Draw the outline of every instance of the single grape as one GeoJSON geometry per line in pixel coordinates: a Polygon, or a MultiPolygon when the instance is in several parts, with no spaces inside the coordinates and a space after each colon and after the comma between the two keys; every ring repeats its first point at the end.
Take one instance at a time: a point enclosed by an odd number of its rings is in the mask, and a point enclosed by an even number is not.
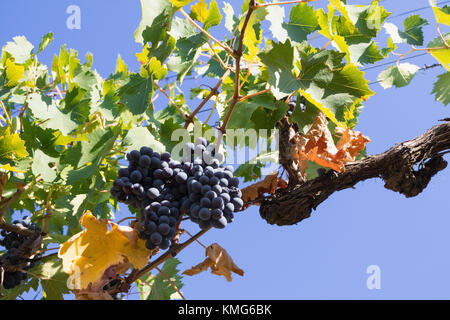
{"type": "Polygon", "coordinates": [[[142,175],[140,171],[136,170],[132,171],[134,172],[131,172],[130,176],[130,180],[133,182],[140,182],[142,179],[142,175]]]}
{"type": "Polygon", "coordinates": [[[209,208],[211,205],[211,200],[209,199],[210,198],[204,197],[200,200],[200,205],[205,208],[209,208]]]}
{"type": "Polygon", "coordinates": [[[156,199],[160,194],[159,190],[156,188],[149,188],[147,192],[147,196],[151,199],[156,199]]]}
{"type": "Polygon", "coordinates": [[[162,240],[162,235],[158,232],[154,232],[150,237],[150,239],[152,243],[153,244],[157,246],[161,244],[162,240]]]}
{"type": "Polygon", "coordinates": [[[210,220],[211,216],[211,213],[209,209],[207,208],[201,208],[198,213],[200,219],[204,221],[210,220]]]}
{"type": "Polygon", "coordinates": [[[161,235],[167,235],[169,232],[171,228],[168,223],[162,223],[158,226],[158,230],[160,234],[161,232],[161,235]]]}
{"type": "Polygon", "coordinates": [[[212,226],[218,229],[222,229],[226,227],[227,225],[227,219],[223,216],[216,220],[216,219],[211,220],[211,222],[212,226]]]}

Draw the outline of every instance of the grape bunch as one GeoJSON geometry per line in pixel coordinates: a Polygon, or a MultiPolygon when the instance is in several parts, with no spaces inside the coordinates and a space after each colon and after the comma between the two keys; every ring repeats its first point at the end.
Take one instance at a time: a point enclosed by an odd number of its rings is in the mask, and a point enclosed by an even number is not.
{"type": "MultiPolygon", "coordinates": [[[[13,232],[2,230],[0,234],[1,234],[0,246],[3,246],[7,251],[2,255],[0,260],[2,265],[4,264],[10,266],[24,266],[20,269],[26,271],[34,267],[36,261],[40,259],[42,255],[37,255],[30,259],[20,256],[19,249],[28,238],[13,232]]],[[[19,285],[27,279],[27,273],[20,271],[4,271],[3,286],[6,289],[11,289],[19,285]]],[[[21,221],[13,221],[13,224],[21,227],[27,228],[32,231],[40,231],[40,228],[33,224],[27,216],[21,221]]]]}
{"type": "Polygon", "coordinates": [[[209,143],[205,138],[198,138],[195,144],[186,144],[184,150],[185,154],[192,154],[191,159],[192,163],[185,162],[183,168],[189,176],[187,180],[188,197],[185,198],[182,203],[182,211],[188,215],[191,221],[198,224],[201,229],[209,228],[210,226],[221,229],[226,227],[228,223],[232,222],[234,217],[233,212],[238,211],[242,208],[243,202],[241,198],[242,194],[238,187],[240,181],[232,175],[234,169],[231,165],[224,167],[220,166],[220,159],[224,157],[220,154],[215,155],[215,145],[209,143]]]}
{"type": "Polygon", "coordinates": [[[239,180],[233,176],[233,166],[222,167],[223,155],[215,152],[215,145],[209,143],[205,138],[198,138],[195,143],[187,143],[184,147],[184,155],[181,162],[173,159],[168,152],[161,153],[155,152],[150,147],[143,147],[139,150],[133,150],[125,156],[129,162],[128,168],[121,168],[118,173],[118,177],[113,183],[111,194],[119,201],[139,209],[141,213],[139,231],[139,238],[146,240],[146,247],[151,250],[158,248],[164,250],[168,248],[172,239],[176,233],[176,227],[184,214],[188,215],[191,221],[198,224],[201,229],[212,227],[223,228],[229,223],[233,221],[233,212],[240,210],[243,205],[241,192],[238,187],[239,180]]]}
{"type": "Polygon", "coordinates": [[[179,201],[183,196],[187,194],[187,188],[185,184],[187,177],[186,173],[181,169],[182,164],[178,161],[172,159],[170,154],[166,152],[160,154],[147,147],[143,147],[139,150],[134,150],[127,154],[127,158],[129,162],[128,168],[120,168],[118,174],[118,178],[113,183],[111,194],[120,201],[140,210],[141,215],[139,236],[146,241],[146,247],[151,250],[156,248],[167,249],[170,244],[170,240],[175,234],[175,227],[181,218],[179,201]]]}

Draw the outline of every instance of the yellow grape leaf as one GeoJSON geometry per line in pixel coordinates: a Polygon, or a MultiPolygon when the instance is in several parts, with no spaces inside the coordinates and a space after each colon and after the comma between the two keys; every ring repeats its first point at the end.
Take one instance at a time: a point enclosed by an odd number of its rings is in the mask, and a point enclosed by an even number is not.
{"type": "Polygon", "coordinates": [[[16,86],[23,77],[23,75],[25,68],[26,67],[19,65],[15,64],[13,60],[11,59],[7,59],[6,64],[6,76],[8,80],[7,86],[16,86]]]}
{"type": "Polygon", "coordinates": [[[63,243],[58,253],[58,257],[62,259],[63,265],[63,271],[68,274],[71,281],[72,288],[78,290],[90,288],[94,291],[103,286],[105,280],[108,281],[108,277],[104,277],[105,274],[112,273],[121,273],[117,270],[124,271],[132,264],[135,268],[140,268],[144,267],[148,260],[151,252],[145,246],[145,241],[138,238],[138,234],[136,230],[130,227],[124,226],[120,226],[108,220],[99,220],[94,217],[90,211],[88,211],[81,217],[80,222],[85,229],[63,243]]]}
{"type": "Polygon", "coordinates": [[[447,13],[442,10],[442,8],[437,7],[436,0],[429,0],[429,2],[432,7],[434,14],[436,18],[436,21],[440,24],[450,25],[450,14],[447,13]]]}
{"type": "Polygon", "coordinates": [[[450,71],[450,49],[439,49],[437,50],[427,50],[438,62],[442,64],[447,71],[450,71]]]}
{"type": "Polygon", "coordinates": [[[202,23],[207,19],[208,15],[209,15],[207,6],[204,0],[200,0],[197,4],[191,6],[191,11],[190,16],[198,21],[202,23]]]}
{"type": "Polygon", "coordinates": [[[192,2],[194,0],[169,0],[175,7],[180,8],[192,2]]]}
{"type": "Polygon", "coordinates": [[[186,270],[182,273],[191,276],[207,270],[209,268],[211,268],[211,273],[217,275],[222,275],[230,282],[232,281],[231,272],[233,272],[241,276],[244,276],[244,271],[238,267],[236,265],[226,250],[216,243],[214,243],[206,248],[206,255],[207,257],[204,261],[190,269],[186,270]]]}
{"type": "Polygon", "coordinates": [[[5,170],[14,172],[19,173],[25,173],[26,171],[18,169],[14,167],[9,164],[3,164],[5,165],[0,165],[0,169],[4,169],[5,170]]]}
{"type": "Polygon", "coordinates": [[[149,56],[149,47],[147,42],[144,47],[142,52],[140,53],[136,53],[136,57],[137,57],[139,62],[143,65],[147,64],[150,61],[149,56]]]}

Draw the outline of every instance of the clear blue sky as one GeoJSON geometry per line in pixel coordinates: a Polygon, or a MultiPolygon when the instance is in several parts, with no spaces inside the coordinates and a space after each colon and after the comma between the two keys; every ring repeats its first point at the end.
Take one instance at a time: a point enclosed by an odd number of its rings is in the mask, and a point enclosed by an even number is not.
{"type": "MultiPolygon", "coordinates": [[[[381,180],[375,179],[359,183],[356,188],[336,193],[317,208],[310,218],[295,226],[283,227],[271,226],[261,219],[256,206],[236,215],[235,221],[223,230],[213,230],[200,239],[206,244],[217,242],[231,254],[236,264],[245,271],[245,277],[235,276],[231,283],[208,272],[192,277],[184,277],[183,294],[190,299],[450,299],[450,207],[448,198],[450,194],[450,167],[436,176],[425,191],[415,198],[407,199],[401,195],[385,189],[381,180]],[[381,290],[368,290],[366,286],[368,265],[378,265],[381,269],[381,290]]],[[[17,35],[25,35],[36,47],[44,34],[50,31],[54,32],[54,41],[41,56],[40,60],[50,65],[53,54],[64,44],[79,51],[81,58],[87,52],[94,53],[94,66],[104,78],[114,70],[118,53],[132,70],[138,70],[139,65],[134,54],[142,49],[134,40],[132,35],[140,20],[140,5],[138,0],[107,1],[103,0],[50,0],[38,1],[16,0],[1,2],[0,41],[2,45],[17,35]],[[81,30],[66,29],[66,9],[71,3],[81,7],[81,30]]],[[[401,89],[384,90],[377,83],[370,87],[377,94],[366,103],[357,128],[373,140],[367,147],[368,154],[380,153],[397,143],[415,137],[436,124],[438,119],[450,116],[449,109],[436,102],[430,94],[435,77],[445,71],[442,67],[420,72],[409,86],[401,89]]],[[[429,5],[427,0],[396,1],[386,0],[381,3],[394,15],[429,5]]],[[[183,261],[179,268],[184,270],[204,260],[204,249],[195,243],[177,256],[183,261]]],[[[416,12],[431,22],[425,29],[426,42],[435,36],[435,24],[431,9],[416,12]]],[[[421,66],[436,63],[430,55],[407,61],[421,66]]],[[[367,70],[367,79],[374,81],[383,68],[367,70]]],[[[390,22],[401,24],[406,16],[392,18],[390,22]]],[[[240,1],[232,0],[235,11],[240,13],[240,1]]],[[[315,6],[325,6],[328,1],[318,0],[315,6]]],[[[185,225],[190,232],[197,232],[197,227],[185,225]]],[[[222,29],[218,27],[215,32],[219,37],[222,29]]],[[[362,1],[347,1],[352,4],[362,1]]],[[[209,83],[200,79],[198,83],[209,83]]],[[[385,40],[383,31],[380,39],[385,40]]]]}

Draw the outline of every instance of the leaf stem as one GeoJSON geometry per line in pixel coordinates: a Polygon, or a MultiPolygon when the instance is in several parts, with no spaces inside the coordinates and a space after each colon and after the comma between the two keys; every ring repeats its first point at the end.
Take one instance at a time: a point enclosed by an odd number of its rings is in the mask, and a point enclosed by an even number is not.
{"type": "Polygon", "coordinates": [[[165,91],[162,87],[160,87],[158,83],[155,82],[157,81],[153,81],[153,83],[160,91],[161,92],[166,96],[169,101],[177,110],[185,121],[189,120],[188,119],[188,116],[183,112],[173,100],[165,91]]]}
{"type": "Polygon", "coordinates": [[[224,134],[226,130],[227,125],[234,108],[241,97],[240,94],[240,62],[242,57],[243,51],[242,52],[244,38],[246,29],[248,25],[251,15],[255,9],[255,0],[250,0],[249,4],[249,8],[246,15],[245,20],[242,27],[239,40],[238,49],[234,52],[233,56],[235,59],[235,89],[232,101],[228,112],[222,124],[218,129],[224,134]]]}
{"type": "Polygon", "coordinates": [[[254,97],[265,93],[270,92],[270,89],[264,89],[266,90],[262,90],[258,92],[245,96],[239,99],[239,102],[241,102],[254,97]]]}
{"type": "Polygon", "coordinates": [[[187,128],[189,125],[193,120],[195,116],[208,101],[215,95],[217,95],[219,87],[220,87],[224,80],[228,77],[231,72],[228,68],[224,74],[219,80],[215,87],[211,89],[210,93],[205,97],[199,105],[191,114],[186,121],[184,128],[187,128]]]}
{"type": "Polygon", "coordinates": [[[224,49],[224,50],[232,55],[234,55],[234,54],[233,50],[216,39],[209,33],[197,24],[181,7],[179,10],[181,14],[183,14],[190,23],[192,24],[210,39],[214,42],[216,43],[224,49]]]}
{"type": "Polygon", "coordinates": [[[286,1],[269,3],[261,4],[257,4],[255,5],[255,9],[257,9],[270,6],[277,5],[293,4],[309,2],[314,2],[318,0],[297,0],[295,1],[286,1]]]}
{"type": "Polygon", "coordinates": [[[8,124],[11,130],[11,133],[14,133],[14,131],[11,120],[7,111],[2,101],[0,101],[0,105],[2,108],[6,118],[8,124]]]}

